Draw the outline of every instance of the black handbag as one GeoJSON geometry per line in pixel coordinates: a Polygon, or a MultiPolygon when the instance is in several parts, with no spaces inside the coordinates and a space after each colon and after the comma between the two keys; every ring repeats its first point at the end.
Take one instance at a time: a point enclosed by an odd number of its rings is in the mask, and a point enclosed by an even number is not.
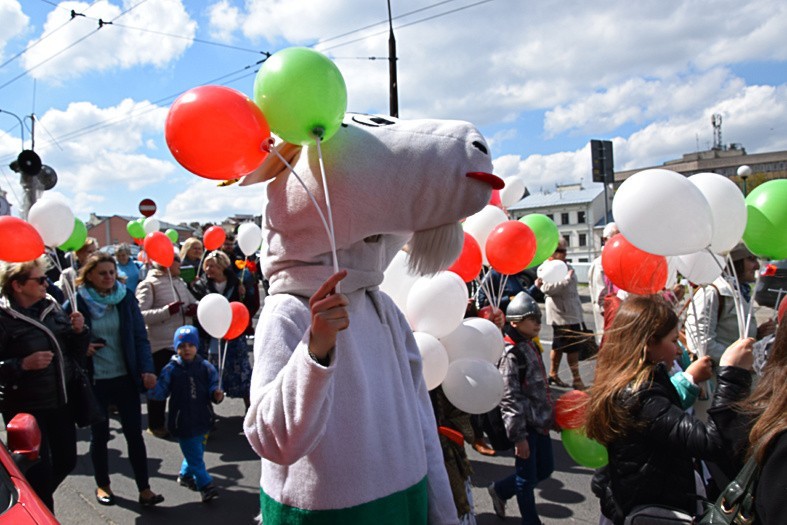
{"type": "Polygon", "coordinates": [[[581,346],[579,353],[579,360],[582,361],[590,359],[597,355],[599,348],[595,338],[595,334],[592,330],[588,329],[584,323],[582,323],[578,338],[582,338],[578,342],[581,346]]]}
{"type": "Polygon", "coordinates": [[[759,468],[753,456],[747,462],[735,478],[727,486],[722,492],[714,504],[708,504],[696,523],[700,525],[749,525],[755,522],[754,494],[759,476],[759,468]]]}
{"type": "Polygon", "coordinates": [[[662,505],[642,505],[634,508],[625,518],[624,525],[693,525],[695,522],[693,516],[682,510],[662,505]]]}
{"type": "Polygon", "coordinates": [[[70,383],[68,390],[69,402],[75,422],[79,428],[83,428],[107,420],[95,395],[87,373],[81,366],[74,364],[74,377],[70,383]]]}

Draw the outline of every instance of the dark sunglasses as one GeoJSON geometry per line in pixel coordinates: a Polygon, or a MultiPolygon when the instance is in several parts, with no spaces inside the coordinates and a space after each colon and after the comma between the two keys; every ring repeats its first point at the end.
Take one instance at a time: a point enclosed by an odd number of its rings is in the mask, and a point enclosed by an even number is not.
{"type": "Polygon", "coordinates": [[[39,277],[29,277],[24,280],[26,282],[32,280],[37,281],[38,285],[43,285],[47,284],[47,277],[45,276],[41,276],[39,277]]]}

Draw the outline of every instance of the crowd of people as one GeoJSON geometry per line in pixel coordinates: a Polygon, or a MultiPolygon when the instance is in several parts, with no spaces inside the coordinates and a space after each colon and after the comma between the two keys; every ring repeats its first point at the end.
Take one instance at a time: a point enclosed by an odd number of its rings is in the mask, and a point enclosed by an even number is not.
{"type": "MultiPolygon", "coordinates": [[[[754,323],[741,338],[739,305],[750,308],[749,285],[756,279],[757,259],[741,244],[731,252],[735,272],[684,296],[681,287],[646,296],[625,294],[606,278],[596,261],[590,276],[597,335],[603,335],[595,375],[588,388],[579,373],[578,356],[569,340],[583,328],[583,312],[573,268],[560,282],[536,281],[533,286],[506,294],[505,304],[485,315],[499,327],[506,343],[498,364],[505,388],[499,411],[514,458],[513,472],[486,488],[495,513],[504,519],[507,499],[515,499],[524,525],[539,525],[534,488],[554,471],[552,431],[560,430],[555,420],[555,398],[570,386],[557,375],[562,355],[566,353],[574,389],[587,392],[584,432],[607,449],[609,462],[593,475],[592,491],[599,499],[600,522],[618,525],[643,508],[667,506],[694,516],[702,511],[701,501],[712,501],[752,457],[760,473],[753,500],[758,523],[777,523],[787,510],[787,483],[782,465],[787,461],[787,380],[787,323],[754,323]],[[544,299],[546,320],[554,329],[549,371],[545,367],[539,337],[544,299]]],[[[5,264],[0,272],[0,410],[6,423],[20,412],[33,414],[42,432],[41,466],[29,480],[42,501],[54,511],[53,493],[76,465],[76,426],[84,407],[76,405],[74,391],[81,373],[87,373],[100,414],[90,421],[90,455],[96,487],[95,498],[100,505],[115,505],[108,459],[110,417],[117,413],[142,506],[158,505],[165,497],[151,488],[143,433],[177,440],[184,458],[176,481],[210,501],[220,495],[203,461],[208,436],[216,421],[212,406],[227,397],[242,399],[249,409],[252,368],[245,336],[227,342],[225,361],[219,360],[219,341],[202,329],[196,316],[198,301],[211,292],[245,304],[252,319],[260,308],[259,273],[244,270],[244,259],[230,234],[224,246],[206,254],[199,238],[184,240],[170,267],[135,261],[128,245],[116,246],[113,255],[99,250],[97,240],[88,238],[82,248],[59,259],[68,263],[58,276],[47,256],[33,262],[5,264]],[[147,429],[143,424],[142,400],[147,402],[147,429]]],[[[485,420],[457,410],[438,386],[429,394],[458,524],[475,524],[470,465],[464,443],[491,455],[496,447],[484,442],[485,420]]],[[[345,276],[340,272],[312,297],[312,343],[308,355],[323,369],[333,364],[336,334],[348,327],[346,297],[329,292],[345,276]]],[[[480,293],[480,303],[470,302],[467,315],[478,315],[485,296],[480,293]]],[[[566,245],[561,240],[552,258],[566,261],[566,245]]],[[[779,306],[779,322],[787,309],[787,300],[779,306]]],[[[615,234],[614,228],[607,228],[605,239],[615,234]]]]}

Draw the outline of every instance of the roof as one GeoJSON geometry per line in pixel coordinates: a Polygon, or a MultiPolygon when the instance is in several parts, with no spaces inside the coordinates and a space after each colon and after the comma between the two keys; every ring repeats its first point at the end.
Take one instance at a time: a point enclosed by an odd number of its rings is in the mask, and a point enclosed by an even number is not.
{"type": "Polygon", "coordinates": [[[595,184],[588,188],[565,190],[560,190],[549,193],[535,193],[528,196],[508,208],[510,210],[525,210],[569,205],[588,204],[594,201],[603,191],[603,184],[595,184]]]}

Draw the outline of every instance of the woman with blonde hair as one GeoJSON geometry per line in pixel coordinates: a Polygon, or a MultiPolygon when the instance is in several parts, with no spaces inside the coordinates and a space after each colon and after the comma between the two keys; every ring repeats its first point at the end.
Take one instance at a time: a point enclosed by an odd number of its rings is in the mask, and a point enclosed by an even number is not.
{"type": "Polygon", "coordinates": [[[722,460],[730,453],[721,434],[722,427],[732,419],[733,405],[748,394],[751,383],[752,339],[742,339],[732,344],[722,356],[718,373],[719,387],[714,396],[709,422],[705,424],[682,410],[679,396],[669,377],[668,370],[677,355],[678,319],[667,303],[660,296],[630,296],[622,304],[607,334],[605,343],[598,355],[595,381],[589,392],[590,397],[585,428],[588,436],[607,446],[610,463],[594,477],[594,493],[600,497],[603,516],[620,525],[635,507],[643,505],[662,505],[680,509],[690,514],[697,513],[697,489],[693,467],[693,459],[722,460]]]}

